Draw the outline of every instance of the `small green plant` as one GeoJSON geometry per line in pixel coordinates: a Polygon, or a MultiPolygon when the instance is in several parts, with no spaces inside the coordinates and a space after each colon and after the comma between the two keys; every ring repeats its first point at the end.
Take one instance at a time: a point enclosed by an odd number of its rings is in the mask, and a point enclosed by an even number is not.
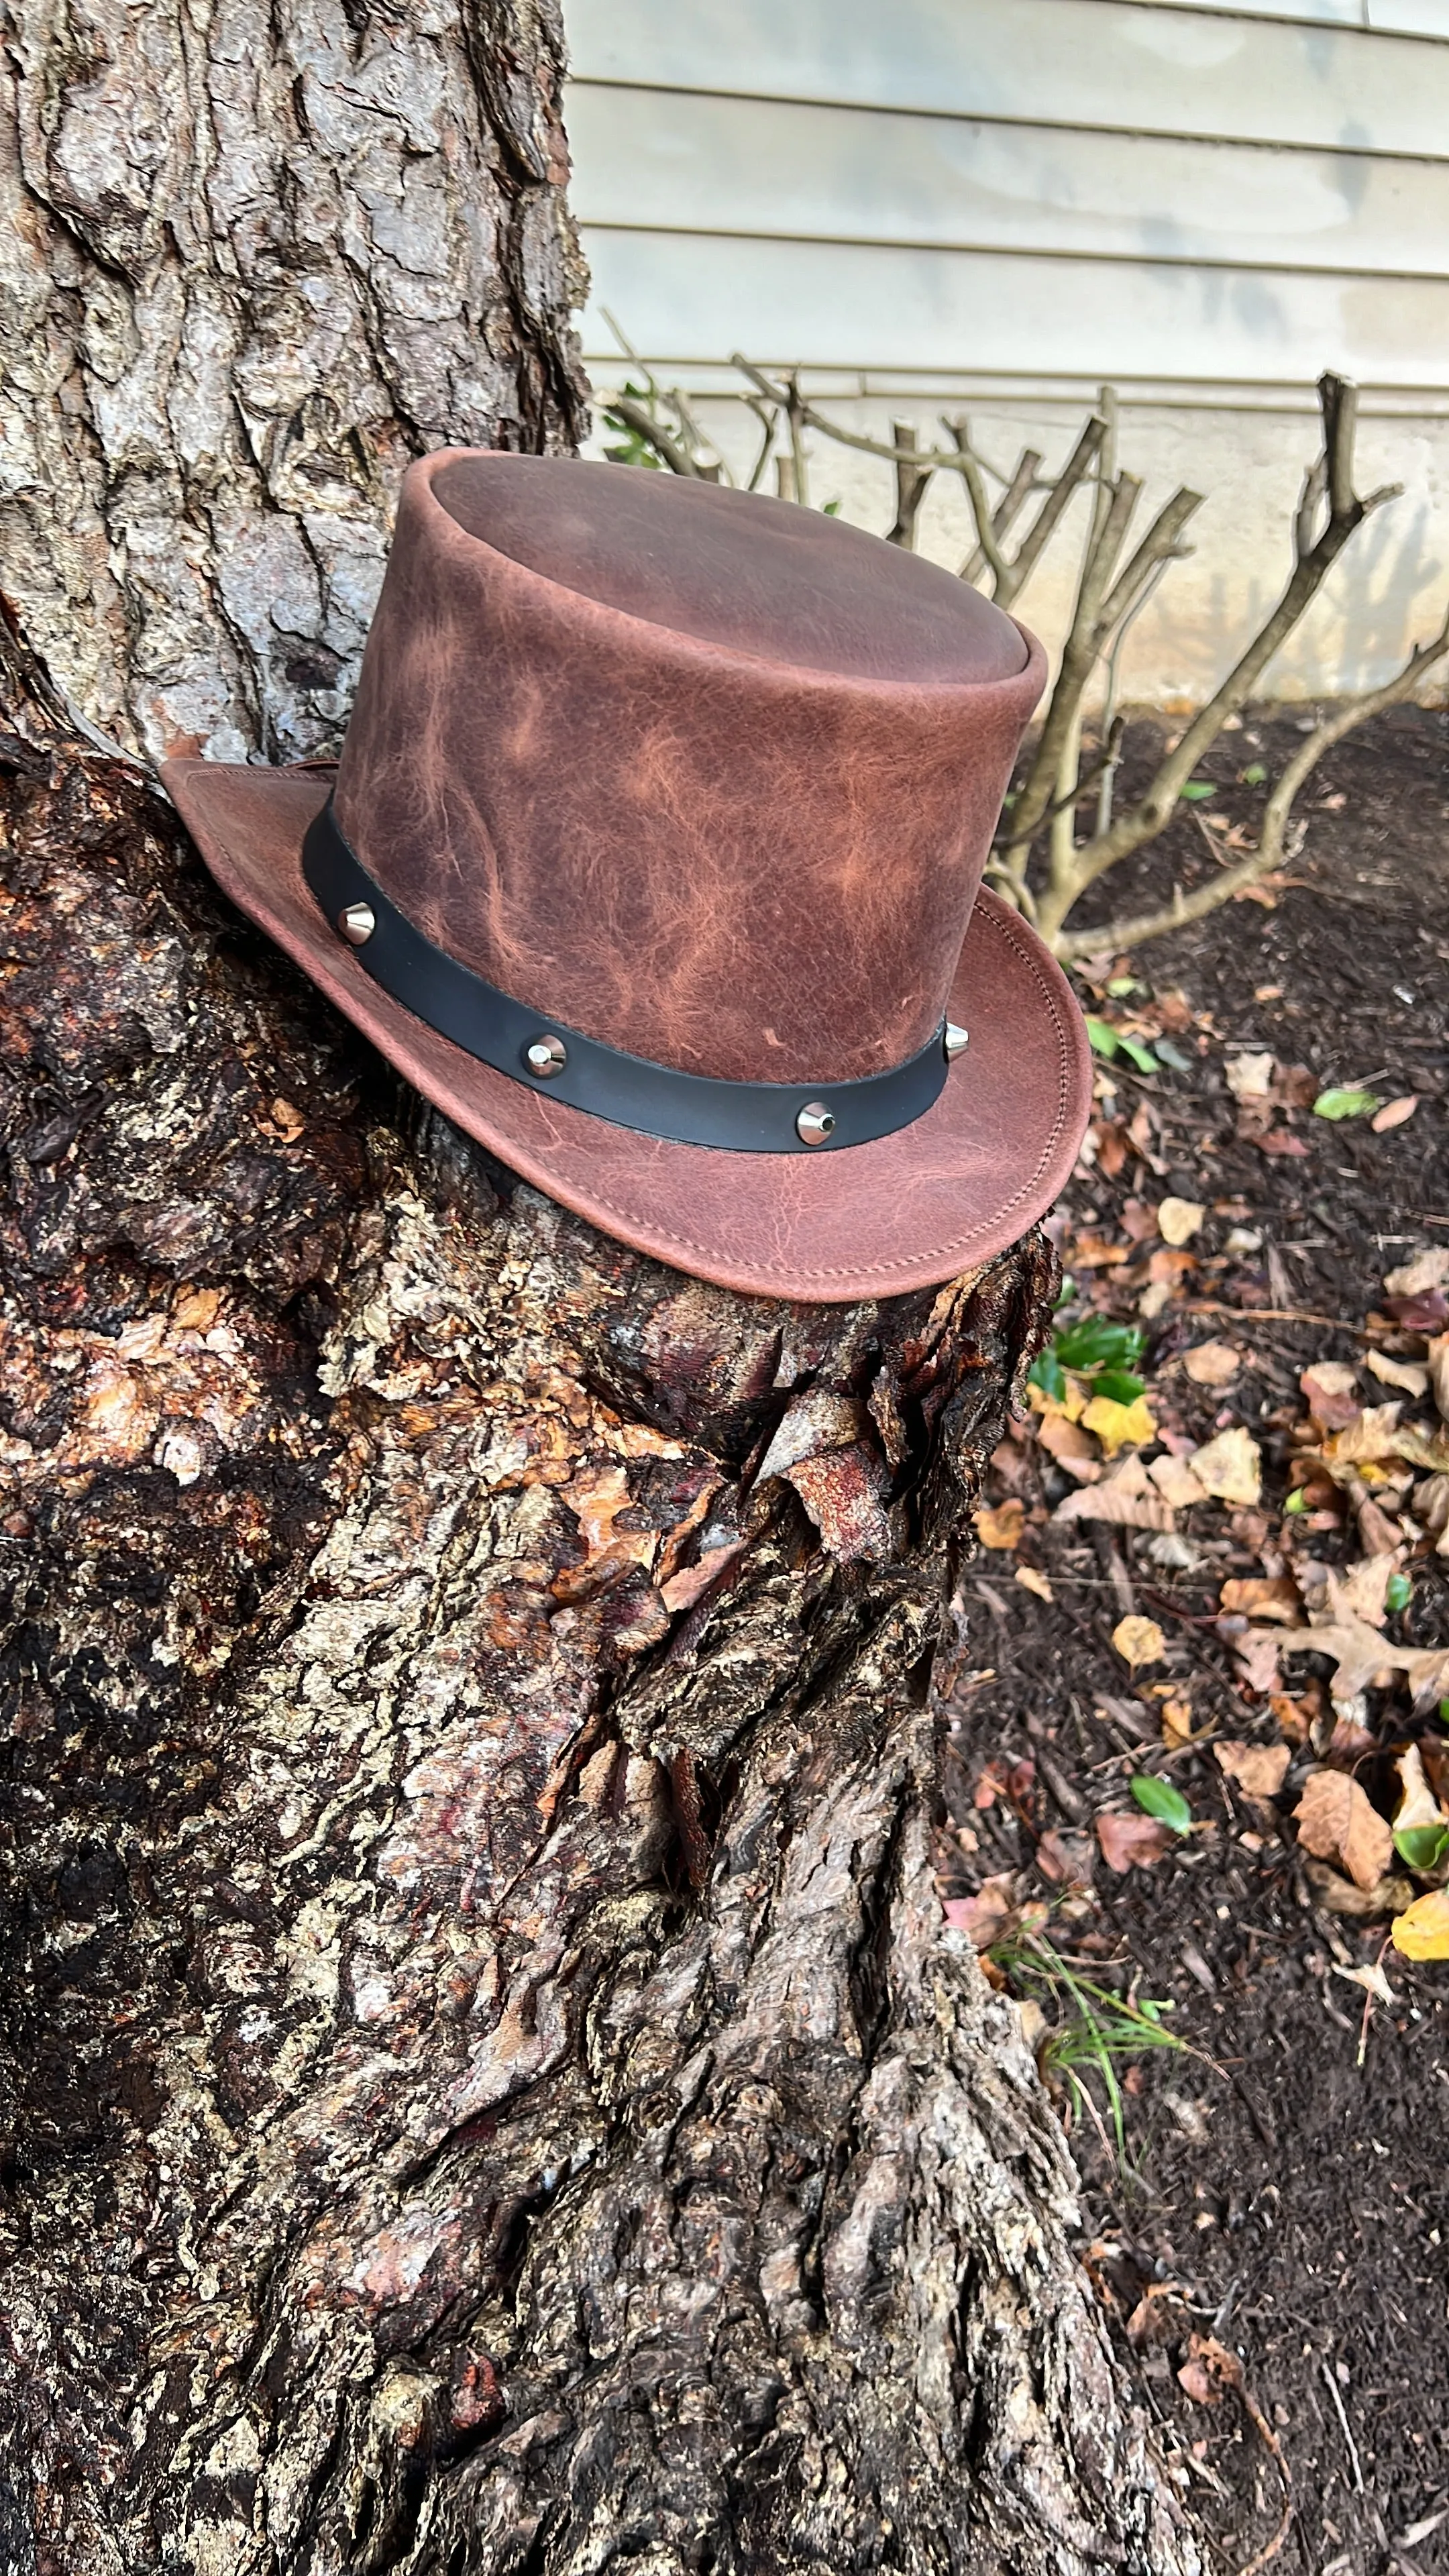
{"type": "MultiPolygon", "coordinates": [[[[618,463],[664,471],[664,460],[658,451],[655,438],[613,405],[604,407],[603,418],[606,426],[617,435],[619,443],[604,449],[607,460],[618,463]]],[[[653,386],[641,386],[629,381],[623,387],[623,397],[630,403],[647,407],[652,415],[655,399],[653,386]]]]}
{"type": "Polygon", "coordinates": [[[1134,1800],[1145,1813],[1179,1836],[1186,1837],[1192,1831],[1192,1813],[1187,1800],[1174,1784],[1155,1774],[1144,1773],[1133,1776],[1129,1785],[1134,1800]]]}
{"type": "Polygon", "coordinates": [[[1094,1052],[1109,1061],[1123,1054],[1141,1073],[1151,1073],[1159,1070],[1159,1057],[1147,1043],[1120,1030],[1111,1023],[1097,1016],[1088,1014],[1085,1021],[1090,1044],[1094,1052]]]}
{"type": "Polygon", "coordinates": [[[1036,1386],[1054,1402],[1062,1403],[1067,1395],[1067,1372],[1088,1379],[1093,1393],[1127,1405],[1143,1394],[1145,1381],[1134,1372],[1145,1345],[1145,1336],[1140,1327],[1122,1324],[1092,1312],[1054,1330],[1051,1348],[1040,1354],[1029,1372],[1029,1383],[1036,1386]]]}
{"type": "Polygon", "coordinates": [[[1165,2027],[1161,2017],[1174,2008],[1170,2000],[1125,1999],[1077,1972],[1041,1934],[1024,1932],[995,1946],[990,1955],[1019,1996],[1035,2001],[1049,2024],[1036,2054],[1044,2077],[1066,2085],[1079,2112],[1086,2113],[1101,2131],[1101,2115],[1084,2079],[1093,2071],[1101,2080],[1120,2164],[1126,2162],[1125,2110],[1117,2067],[1155,2049],[1191,2053],[1187,2042],[1165,2027]]]}

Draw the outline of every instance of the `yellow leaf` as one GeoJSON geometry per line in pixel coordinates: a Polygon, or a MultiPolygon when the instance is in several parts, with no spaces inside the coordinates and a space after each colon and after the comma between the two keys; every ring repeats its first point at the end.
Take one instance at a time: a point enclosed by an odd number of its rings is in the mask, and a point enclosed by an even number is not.
{"type": "Polygon", "coordinates": [[[1112,1631],[1112,1643],[1115,1649],[1132,1668],[1162,1660],[1165,1649],[1165,1639],[1160,1626],[1154,1621],[1135,1614],[1124,1617],[1112,1631]]]}
{"type": "Polygon", "coordinates": [[[1050,1580],[1036,1568],[1026,1566],[1016,1568],[1015,1581],[1043,1600],[1051,1603],[1054,1597],[1050,1580]]]}
{"type": "Polygon", "coordinates": [[[1105,1396],[1094,1396],[1081,1415],[1082,1427],[1098,1435],[1107,1456],[1112,1458],[1123,1446],[1148,1442],[1156,1437],[1156,1424],[1145,1398],[1140,1396],[1126,1405],[1105,1396]]]}
{"type": "Polygon", "coordinates": [[[973,1514],[976,1531],[982,1545],[989,1550],[1013,1551],[1020,1542],[1026,1507],[1019,1499],[1011,1498],[995,1508],[982,1507],[973,1514]]]}
{"type": "Polygon", "coordinates": [[[1391,1928],[1394,1947],[1411,1960],[1430,1961],[1449,1959],[1449,1889],[1439,1889],[1419,1898],[1394,1920],[1391,1928]]]}
{"type": "Polygon", "coordinates": [[[1067,1375],[1065,1396],[1059,1400],[1034,1383],[1028,1382],[1027,1397],[1031,1409],[1045,1416],[1060,1416],[1070,1423],[1075,1423],[1081,1418],[1085,1408],[1086,1398],[1078,1381],[1067,1375]]]}

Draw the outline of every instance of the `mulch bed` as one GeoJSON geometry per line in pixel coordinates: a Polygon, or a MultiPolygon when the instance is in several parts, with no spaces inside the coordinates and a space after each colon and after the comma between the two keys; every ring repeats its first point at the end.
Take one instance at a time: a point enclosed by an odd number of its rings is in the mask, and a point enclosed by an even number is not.
{"type": "MultiPolygon", "coordinates": [[[[1400,1684],[1366,1693],[1367,1747],[1329,1750],[1328,1662],[1299,1658],[1272,1689],[1252,1686],[1221,1613],[1221,1584],[1311,1556],[1345,1570],[1365,1553],[1352,1508],[1283,1517],[1306,1412],[1300,1373],[1324,1360],[1363,1368],[1368,1348],[1424,1353],[1384,1312],[1386,1274],[1449,1239],[1449,720],[1411,707],[1384,716],[1330,753],[1305,796],[1306,838],[1270,908],[1242,901],[1124,962],[1146,990],[1110,997],[1123,961],[1097,965],[1087,1007],[1128,1020],[1172,1004],[1187,1071],[1101,1065],[1098,1124],[1128,1143],[1078,1170],[1054,1222],[1083,1308],[1138,1321],[1155,1247],[1149,1211],[1170,1195],[1208,1211],[1147,1327],[1146,1400],[1182,1450],[1244,1424],[1263,1453],[1259,1511],[1210,1504],[1177,1513],[1187,1564],[1167,1562],[1149,1532],[1051,1519],[1074,1483],[1036,1439],[1006,1444],[985,1500],[1027,1506],[1018,1546],[981,1550],[965,1573],[973,1660],[958,1689],[944,1767],[943,1891],[963,1920],[989,1879],[1015,1901],[995,1955],[1018,1994],[1045,1997],[1044,2040],[1076,2007],[1020,1970],[1023,1926],[1104,1994],[1153,2005],[1190,2049],[1114,2055],[1123,2133],[1090,2052],[1077,2068],[1096,2114],[1059,2067],[1055,2080],[1083,2177],[1084,2251],[1119,2342],[1219,2564],[1296,2566],[1317,2576],[1449,2569],[1449,2274],[1449,1964],[1414,1964],[1386,1945],[1388,1919],[1341,1910],[1323,1863],[1311,1871],[1292,1820],[1305,1777],[1337,1758],[1393,1813],[1389,1747],[1446,1740],[1400,1684]],[[1099,1812],[1132,1810],[1130,1781],[1150,1771],[1182,1791],[1195,1825],[1148,1867],[1108,1868],[1095,1829],[1099,1812]],[[1225,1077],[1230,1059],[1257,1050],[1313,1076],[1257,1121],[1225,1077]],[[1214,1756],[1220,1740],[1290,1747],[1283,1789],[1268,1805],[1245,1797],[1214,1756]],[[1313,1093],[1337,1084],[1418,1102],[1391,1131],[1313,1115],[1313,1093]],[[1193,1383],[1182,1355],[1211,1337],[1237,1348],[1241,1367],[1227,1387],[1193,1383]],[[1134,1671],[1111,1640],[1128,1612],[1161,1625],[1163,1659],[1134,1671]],[[1190,1708],[1192,1741],[1164,1742],[1167,1696],[1190,1708]],[[1374,2001],[1350,1973],[1378,1962],[1394,1999],[1374,2001]],[[1291,2481],[1293,2515],[1275,2551],[1285,2491],[1275,2444],[1291,2481]],[[1074,1271],[1080,1246],[1128,1253],[1074,1271]]],[[[1294,719],[1264,715],[1220,741],[1200,773],[1219,783],[1112,897],[1134,905],[1214,866],[1204,812],[1251,818],[1250,761],[1276,768],[1298,740],[1294,719]]],[[[1449,1644],[1449,1560],[1424,1542],[1405,1551],[1413,1596],[1384,1634],[1405,1647],[1449,1644]]],[[[1365,1406],[1393,1394],[1364,1375],[1365,1406]]]]}

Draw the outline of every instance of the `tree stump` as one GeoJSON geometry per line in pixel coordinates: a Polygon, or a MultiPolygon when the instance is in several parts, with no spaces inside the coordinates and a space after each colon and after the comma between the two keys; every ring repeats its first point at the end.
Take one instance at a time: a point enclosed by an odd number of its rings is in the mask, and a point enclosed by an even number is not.
{"type": "Polygon", "coordinates": [[[76,743],[37,669],[12,640],[4,728],[4,1667],[9,1759],[2,2565],[50,2576],[312,2576],[335,2570],[576,2576],[624,2561],[648,2570],[1189,2574],[1196,2551],[1121,2387],[1072,2251],[1073,2172],[1010,2004],[993,1994],[932,1890],[936,1736],[965,1657],[962,1514],[1041,1329],[1055,1272],[1041,1235],[937,1293],[842,1308],[739,1299],[635,1256],[511,1179],[412,1097],[219,896],[145,777],[76,743]]]}

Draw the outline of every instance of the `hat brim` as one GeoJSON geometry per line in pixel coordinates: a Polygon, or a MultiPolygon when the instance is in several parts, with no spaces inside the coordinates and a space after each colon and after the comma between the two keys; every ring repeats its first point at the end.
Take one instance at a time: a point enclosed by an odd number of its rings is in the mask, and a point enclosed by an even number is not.
{"type": "Polygon", "coordinates": [[[1061,968],[1021,917],[985,890],[977,896],[952,993],[949,1015],[971,1033],[935,1105],[913,1125],[869,1143],[812,1157],[739,1154],[658,1139],[613,1125],[513,1082],[433,1031],[383,991],[322,916],[300,870],[303,835],[330,790],[329,774],[184,760],[164,764],[163,779],[216,881],[431,1103],[520,1175],[609,1234],[678,1269],[742,1293],[821,1303],[887,1297],[940,1283],[1003,1250],[1052,1204],[1072,1168],[1091,1107],[1091,1060],[1084,1024],[1061,968]]]}

